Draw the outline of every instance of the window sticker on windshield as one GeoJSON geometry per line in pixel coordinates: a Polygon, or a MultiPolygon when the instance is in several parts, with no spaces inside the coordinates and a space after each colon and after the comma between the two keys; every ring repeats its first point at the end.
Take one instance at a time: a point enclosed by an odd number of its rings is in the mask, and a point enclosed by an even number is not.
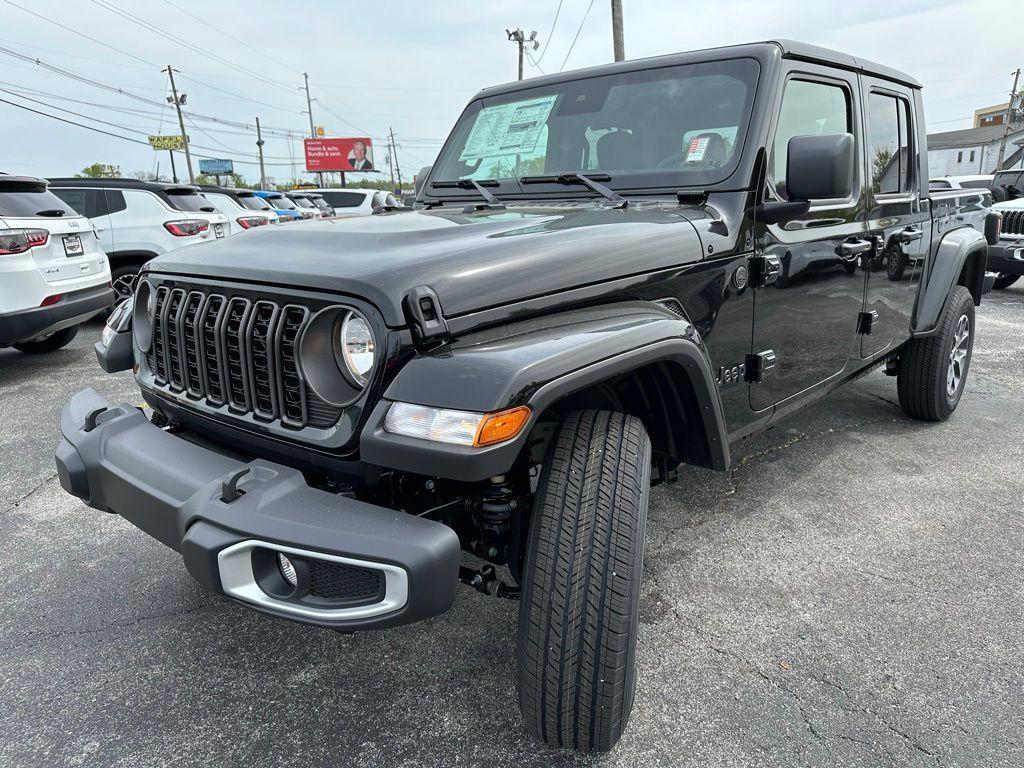
{"type": "Polygon", "coordinates": [[[483,108],[477,116],[459,159],[463,161],[510,154],[532,152],[535,147],[556,99],[557,95],[483,108]]]}
{"type": "Polygon", "coordinates": [[[703,160],[710,141],[710,137],[706,136],[695,137],[690,141],[686,158],[686,162],[698,162],[703,160]]]}

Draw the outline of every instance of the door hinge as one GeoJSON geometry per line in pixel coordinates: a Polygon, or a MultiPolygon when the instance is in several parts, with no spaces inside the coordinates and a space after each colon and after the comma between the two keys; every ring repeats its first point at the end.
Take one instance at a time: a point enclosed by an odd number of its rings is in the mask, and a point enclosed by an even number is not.
{"type": "Polygon", "coordinates": [[[776,367],[777,358],[773,350],[768,350],[754,354],[747,354],[745,361],[745,373],[746,381],[750,383],[762,383],[770,371],[776,367]]]}
{"type": "Polygon", "coordinates": [[[870,335],[874,326],[878,323],[879,315],[877,309],[872,311],[859,313],[858,320],[858,334],[865,335],[870,335]]]}
{"type": "Polygon", "coordinates": [[[751,287],[754,288],[764,287],[777,281],[782,271],[781,261],[779,257],[771,254],[765,255],[755,256],[750,259],[751,287]]]}

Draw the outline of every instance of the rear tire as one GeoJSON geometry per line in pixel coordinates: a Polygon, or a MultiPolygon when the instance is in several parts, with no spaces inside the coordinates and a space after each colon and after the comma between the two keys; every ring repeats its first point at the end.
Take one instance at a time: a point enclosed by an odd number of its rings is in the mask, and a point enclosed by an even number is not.
{"type": "Polygon", "coordinates": [[[1005,289],[1017,282],[1020,276],[1004,273],[1000,273],[995,279],[992,286],[996,289],[1005,289]]]}
{"type": "Polygon", "coordinates": [[[939,421],[948,418],[957,407],[965,386],[973,349],[975,322],[975,308],[973,298],[967,289],[959,285],[953,287],[948,303],[939,322],[938,332],[931,336],[911,340],[901,353],[897,378],[897,387],[900,404],[909,417],[922,420],[939,421]]]}
{"type": "Polygon", "coordinates": [[[551,747],[574,748],[582,752],[609,750],[616,744],[628,721],[635,694],[634,662],[643,553],[650,483],[651,445],[643,425],[637,418],[616,412],[590,410],[571,414],[561,426],[546,456],[535,499],[520,608],[517,650],[517,685],[520,707],[529,730],[551,747]]]}
{"type": "Polygon", "coordinates": [[[77,336],[80,326],[76,325],[56,332],[40,340],[17,343],[11,346],[24,353],[32,355],[50,353],[55,351],[67,345],[77,336]]]}

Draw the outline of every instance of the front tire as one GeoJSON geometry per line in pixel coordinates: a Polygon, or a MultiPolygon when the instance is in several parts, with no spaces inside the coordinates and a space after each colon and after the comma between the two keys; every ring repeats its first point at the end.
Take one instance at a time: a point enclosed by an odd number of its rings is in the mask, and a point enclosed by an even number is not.
{"type": "Polygon", "coordinates": [[[12,346],[25,354],[43,354],[53,352],[67,345],[77,336],[80,326],[76,325],[56,332],[39,340],[17,343],[12,346]]]}
{"type": "Polygon", "coordinates": [[[901,353],[897,378],[897,387],[900,404],[908,415],[916,419],[938,421],[948,418],[957,407],[965,386],[973,349],[975,321],[975,306],[970,292],[962,286],[954,286],[940,321],[938,332],[932,336],[912,339],[901,353]]]}
{"type": "Polygon", "coordinates": [[[535,499],[520,608],[517,650],[517,685],[520,707],[529,730],[551,747],[574,748],[582,752],[609,750],[616,744],[628,721],[635,694],[634,663],[643,554],[650,483],[651,446],[640,419],[615,412],[590,410],[571,414],[560,428],[546,455],[535,499]]]}

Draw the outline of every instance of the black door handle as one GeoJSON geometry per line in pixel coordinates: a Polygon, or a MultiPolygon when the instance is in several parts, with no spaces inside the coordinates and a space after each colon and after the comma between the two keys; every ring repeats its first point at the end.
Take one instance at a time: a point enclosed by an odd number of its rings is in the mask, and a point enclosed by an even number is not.
{"type": "Polygon", "coordinates": [[[844,242],[837,246],[835,250],[836,254],[844,261],[854,261],[860,256],[868,253],[874,248],[874,244],[871,240],[852,239],[844,242]]]}
{"type": "Polygon", "coordinates": [[[912,227],[907,227],[898,234],[898,239],[900,243],[906,244],[914,242],[922,238],[924,234],[922,230],[912,227]]]}

